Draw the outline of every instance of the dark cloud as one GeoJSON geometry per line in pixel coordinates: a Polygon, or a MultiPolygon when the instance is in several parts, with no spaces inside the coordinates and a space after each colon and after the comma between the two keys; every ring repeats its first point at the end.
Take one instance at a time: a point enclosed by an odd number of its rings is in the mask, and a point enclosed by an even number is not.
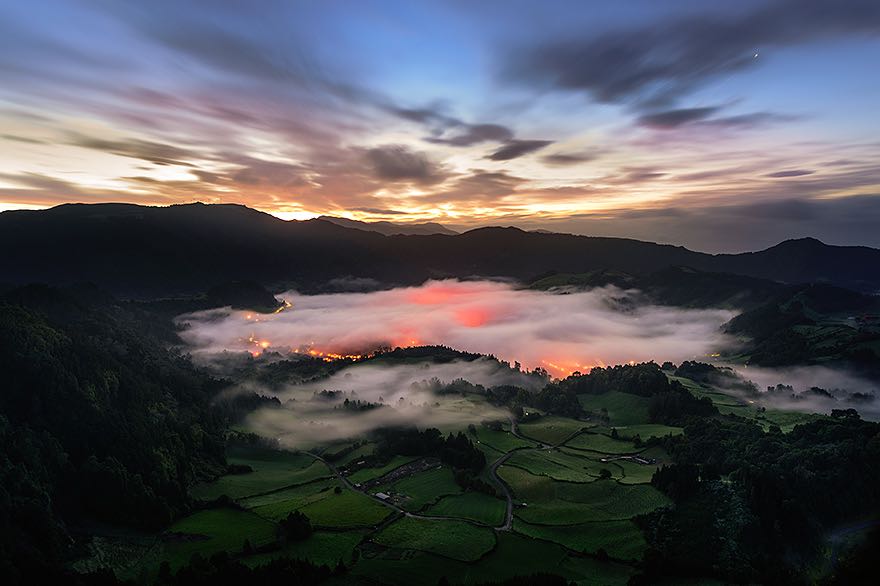
{"type": "Polygon", "coordinates": [[[637,121],[640,125],[655,129],[664,130],[676,129],[684,126],[697,127],[707,127],[737,129],[753,128],[770,124],[795,120],[800,118],[798,116],[768,112],[756,112],[744,114],[725,116],[715,116],[722,110],[722,106],[712,106],[710,107],[683,108],[647,113],[638,117],[637,121]]]}
{"type": "Polygon", "coordinates": [[[493,124],[463,124],[461,128],[457,129],[448,136],[432,137],[425,140],[437,144],[444,144],[452,146],[469,146],[480,143],[492,141],[497,142],[511,141],[514,135],[512,130],[504,126],[493,124]]]}
{"type": "Polygon", "coordinates": [[[351,209],[354,211],[358,211],[371,214],[382,215],[406,215],[409,213],[405,211],[384,208],[362,207],[356,207],[351,209]]]}
{"type": "Polygon", "coordinates": [[[423,154],[412,150],[402,145],[389,145],[370,149],[366,153],[367,158],[378,178],[390,181],[410,181],[423,184],[429,184],[441,182],[446,178],[445,174],[423,154]]]}
{"type": "Polygon", "coordinates": [[[766,174],[767,177],[776,178],[799,177],[814,174],[815,170],[795,169],[791,170],[784,170],[770,173],[766,174]]]}
{"type": "Polygon", "coordinates": [[[752,113],[720,117],[707,120],[698,123],[703,126],[711,126],[729,128],[751,128],[773,124],[792,121],[801,119],[803,116],[788,114],[783,114],[771,112],[754,112],[752,113]]]}
{"type": "Polygon", "coordinates": [[[553,141],[541,140],[509,140],[502,146],[485,157],[486,158],[495,161],[505,161],[515,159],[526,155],[541,149],[553,143],[553,141]]]}
{"type": "Polygon", "coordinates": [[[5,140],[30,144],[46,144],[45,141],[40,140],[28,137],[6,134],[0,135],[0,137],[5,140]]]}
{"type": "Polygon", "coordinates": [[[507,72],[512,78],[528,85],[587,92],[594,100],[604,103],[627,103],[642,109],[674,105],[681,98],[713,79],[749,68],[756,62],[755,52],[765,47],[794,45],[834,37],[880,33],[880,3],[875,0],[851,0],[836,2],[824,0],[779,0],[759,3],[749,12],[737,15],[705,14],[684,17],[637,28],[610,31],[597,37],[552,42],[520,52],[511,51],[507,72]]]}
{"type": "Polygon", "coordinates": [[[676,109],[652,113],[643,115],[638,118],[638,122],[645,126],[662,129],[675,128],[692,122],[704,120],[715,114],[720,109],[717,107],[702,107],[700,108],[688,108],[676,109]]]}
{"type": "Polygon", "coordinates": [[[119,156],[140,159],[158,165],[179,165],[193,167],[193,163],[187,161],[186,159],[204,158],[196,152],[177,146],[139,139],[110,140],[73,133],[69,133],[70,139],[68,144],[75,146],[102,151],[119,156]]]}
{"type": "Polygon", "coordinates": [[[562,152],[550,154],[541,157],[541,161],[547,165],[552,166],[570,166],[592,161],[600,157],[601,153],[597,150],[592,151],[571,153],[562,152]]]}
{"type": "Polygon", "coordinates": [[[669,174],[650,167],[624,167],[623,174],[613,179],[612,182],[620,184],[641,183],[656,180],[662,178],[669,174]]]}

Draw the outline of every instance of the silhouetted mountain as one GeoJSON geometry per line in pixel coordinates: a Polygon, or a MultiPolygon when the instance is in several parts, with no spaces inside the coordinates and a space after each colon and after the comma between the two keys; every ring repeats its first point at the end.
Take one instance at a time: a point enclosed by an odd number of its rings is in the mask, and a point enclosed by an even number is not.
{"type": "Polygon", "coordinates": [[[148,207],[125,204],[69,204],[42,211],[11,211],[0,214],[0,245],[6,253],[0,256],[0,282],[16,283],[37,282],[58,283],[94,282],[117,294],[144,297],[201,292],[220,282],[254,281],[273,288],[296,287],[305,291],[317,291],[331,279],[343,277],[370,278],[389,284],[415,284],[429,278],[499,276],[529,281],[540,275],[611,270],[642,277],[669,267],[691,267],[704,271],[732,273],[794,283],[821,281],[869,292],[880,290],[880,249],[829,246],[812,239],[788,241],[761,252],[730,255],[709,255],[679,247],[626,239],[526,232],[515,228],[481,228],[458,235],[388,235],[340,226],[324,220],[286,221],[242,206],[193,204],[164,207],[148,207]]]}
{"type": "Polygon", "coordinates": [[[377,232],[384,235],[422,235],[439,234],[454,235],[459,233],[438,223],[433,222],[421,223],[406,223],[398,224],[387,221],[367,222],[329,216],[321,216],[317,219],[330,222],[340,226],[368,231],[377,232]]]}

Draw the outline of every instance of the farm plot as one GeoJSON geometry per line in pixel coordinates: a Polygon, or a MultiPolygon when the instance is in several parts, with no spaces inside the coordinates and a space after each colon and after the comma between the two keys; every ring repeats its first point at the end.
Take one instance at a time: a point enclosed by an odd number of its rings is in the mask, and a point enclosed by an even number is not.
{"type": "Polygon", "coordinates": [[[397,496],[404,498],[400,503],[403,508],[412,511],[417,511],[445,496],[458,494],[463,491],[454,481],[452,470],[446,466],[436,468],[418,473],[397,482],[384,491],[391,491],[397,496]]]}
{"type": "Polygon", "coordinates": [[[515,515],[528,523],[552,525],[573,525],[599,521],[621,520],[652,511],[661,506],[669,504],[669,499],[650,485],[640,484],[630,485],[620,484],[612,480],[600,480],[590,483],[556,482],[555,490],[556,498],[551,500],[528,502],[526,507],[517,508],[515,515]]]}
{"type": "Polygon", "coordinates": [[[404,517],[388,526],[372,538],[376,543],[390,547],[420,550],[462,561],[473,561],[480,558],[495,546],[495,535],[492,529],[479,527],[460,521],[431,521],[404,517]]]}
{"type": "Polygon", "coordinates": [[[635,447],[632,442],[624,440],[615,439],[603,434],[595,433],[583,433],[568,441],[565,446],[579,450],[597,452],[601,454],[632,454],[641,450],[635,447]]]}
{"type": "Polygon", "coordinates": [[[591,427],[591,424],[585,422],[558,416],[543,416],[539,420],[527,423],[523,423],[518,426],[520,434],[528,438],[533,439],[546,444],[555,445],[561,443],[574,434],[583,429],[591,427]]]}
{"type": "Polygon", "coordinates": [[[621,470],[610,465],[599,461],[598,454],[595,459],[587,457],[586,453],[580,454],[554,450],[552,451],[524,451],[516,453],[507,461],[506,465],[519,467],[533,474],[546,476],[556,480],[572,482],[590,482],[599,478],[602,469],[607,469],[615,477],[622,477],[621,470]]]}
{"type": "Polygon", "coordinates": [[[240,500],[239,504],[251,510],[255,513],[265,518],[276,521],[286,517],[291,512],[307,505],[329,497],[333,493],[333,489],[340,485],[336,479],[329,479],[315,482],[258,496],[240,500]]]}
{"type": "Polygon", "coordinates": [[[220,551],[241,551],[245,538],[255,547],[272,542],[276,537],[276,525],[250,512],[228,508],[202,510],[173,524],[166,535],[164,547],[163,558],[174,569],[186,564],[194,553],[198,553],[207,557],[220,551]]]}
{"type": "Polygon", "coordinates": [[[649,419],[648,408],[650,402],[648,398],[628,393],[616,391],[612,391],[594,395],[590,394],[579,395],[578,399],[585,410],[594,411],[607,410],[611,426],[621,426],[647,423],[649,419]]]}
{"type": "Polygon", "coordinates": [[[397,468],[414,460],[416,458],[403,456],[395,456],[386,464],[380,467],[359,469],[348,476],[348,480],[353,483],[364,483],[376,479],[397,468]]]}
{"type": "Polygon", "coordinates": [[[503,453],[520,448],[529,448],[537,446],[534,442],[528,441],[517,437],[506,431],[497,431],[484,428],[479,428],[476,434],[476,438],[479,443],[488,445],[498,451],[503,453]]]}
{"type": "Polygon", "coordinates": [[[327,497],[303,506],[299,510],[308,516],[314,526],[332,528],[350,528],[374,526],[381,522],[391,513],[391,509],[377,502],[371,498],[361,493],[345,489],[339,495],[333,492],[327,497]]]}
{"type": "Polygon", "coordinates": [[[506,502],[499,499],[480,492],[469,492],[464,494],[444,497],[436,504],[428,508],[424,514],[434,516],[444,516],[462,518],[493,526],[503,524],[506,510],[506,502]]]}
{"type": "Polygon", "coordinates": [[[600,549],[604,549],[612,558],[631,561],[641,560],[647,545],[643,535],[639,528],[630,520],[598,522],[575,525],[554,525],[554,526],[531,524],[515,519],[514,530],[528,536],[557,543],[571,550],[594,554],[600,549]]]}
{"type": "Polygon", "coordinates": [[[210,500],[226,495],[233,499],[238,499],[279,489],[284,487],[307,483],[322,478],[328,478],[332,475],[327,467],[306,454],[257,448],[232,449],[227,457],[229,464],[251,466],[252,472],[225,475],[210,483],[205,483],[195,486],[190,493],[197,499],[210,500]]]}
{"type": "Polygon", "coordinates": [[[287,543],[282,550],[274,552],[249,556],[241,560],[247,565],[253,567],[264,564],[274,559],[285,558],[307,560],[314,564],[335,567],[340,561],[346,564],[351,564],[354,549],[363,538],[365,533],[361,531],[317,531],[304,541],[287,543]]]}

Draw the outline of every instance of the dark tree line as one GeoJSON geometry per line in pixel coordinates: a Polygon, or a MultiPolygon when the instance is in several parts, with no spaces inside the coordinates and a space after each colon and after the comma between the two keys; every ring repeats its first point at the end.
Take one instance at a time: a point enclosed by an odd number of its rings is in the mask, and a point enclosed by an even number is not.
{"type": "Polygon", "coordinates": [[[485,455],[478,449],[464,433],[450,434],[444,437],[437,428],[428,428],[421,431],[416,428],[389,428],[376,431],[378,442],[376,457],[389,459],[394,455],[417,456],[434,456],[455,469],[465,470],[478,474],[486,465],[485,455]]]}
{"type": "Polygon", "coordinates": [[[646,558],[647,574],[713,575],[724,580],[799,584],[810,564],[821,551],[824,537],[838,524],[874,517],[880,510],[880,424],[863,421],[842,411],[831,417],[796,426],[789,434],[774,428],[767,432],[755,423],[733,416],[692,420],[682,436],[665,438],[661,441],[677,463],[657,470],[651,482],[674,499],[677,506],[642,519],[651,548],[646,558]]]}
{"type": "Polygon", "coordinates": [[[32,572],[47,572],[62,565],[71,547],[69,528],[91,520],[148,529],[160,528],[189,507],[187,488],[193,481],[221,473],[225,466],[223,431],[226,418],[209,404],[223,384],[201,373],[185,358],[165,348],[174,337],[170,322],[165,324],[135,306],[122,304],[91,289],[63,290],[34,286],[8,292],[0,298],[0,427],[0,524],[0,572],[14,582],[27,581],[32,572]]]}

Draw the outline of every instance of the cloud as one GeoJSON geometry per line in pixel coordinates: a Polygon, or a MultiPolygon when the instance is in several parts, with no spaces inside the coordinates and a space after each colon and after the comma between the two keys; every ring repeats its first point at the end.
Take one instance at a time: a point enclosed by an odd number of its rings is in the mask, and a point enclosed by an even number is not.
{"type": "Polygon", "coordinates": [[[489,360],[478,360],[470,362],[460,361],[444,364],[422,363],[390,366],[372,363],[362,363],[344,369],[325,379],[275,390],[245,384],[232,392],[253,390],[263,395],[279,397],[285,407],[259,409],[246,419],[245,425],[264,436],[275,438],[287,447],[298,448],[331,441],[363,436],[371,431],[392,426],[446,427],[450,425],[462,426],[477,424],[486,419],[504,420],[511,414],[505,409],[492,406],[477,397],[464,397],[456,395],[441,395],[434,392],[436,382],[447,384],[460,378],[485,387],[507,384],[515,384],[533,391],[542,379],[529,376],[489,360]],[[343,406],[345,399],[382,406],[364,411],[347,410],[343,406]],[[315,396],[325,390],[343,392],[335,397],[315,396]]]}
{"type": "Polygon", "coordinates": [[[367,151],[366,155],[377,177],[383,180],[398,181],[413,181],[417,183],[427,184],[436,183],[444,180],[445,176],[438,167],[433,163],[422,153],[416,152],[403,145],[388,145],[380,147],[372,148],[367,151]]]}
{"type": "Polygon", "coordinates": [[[513,131],[504,126],[493,124],[465,124],[447,136],[435,137],[430,137],[426,139],[428,142],[453,146],[459,146],[463,147],[485,142],[501,142],[513,139],[513,131]]]}
{"type": "Polygon", "coordinates": [[[704,107],[700,108],[686,108],[670,110],[643,115],[638,118],[639,123],[648,127],[664,129],[675,128],[692,122],[704,120],[715,114],[719,109],[719,107],[704,107]]]}
{"type": "Polygon", "coordinates": [[[567,153],[557,153],[546,155],[540,158],[542,162],[550,166],[570,166],[592,161],[600,157],[601,153],[596,150],[591,152],[567,153]]]}
{"type": "Polygon", "coordinates": [[[756,4],[750,11],[738,14],[709,14],[690,15],[635,27],[610,31],[604,34],[549,42],[510,54],[507,69],[508,76],[528,86],[589,93],[594,100],[602,103],[629,104],[641,109],[669,106],[714,79],[748,69],[761,60],[755,51],[767,47],[785,47],[829,38],[874,34],[880,31],[880,4],[872,0],[854,0],[843,2],[829,2],[825,0],[783,0],[756,4]]]}
{"type": "Polygon", "coordinates": [[[557,375],[602,364],[616,364],[630,361],[698,359],[731,340],[718,328],[735,314],[728,310],[689,310],[640,304],[639,293],[609,288],[562,295],[518,289],[499,282],[430,281],[422,286],[365,293],[345,293],[307,296],[291,291],[280,295],[294,305],[288,311],[249,320],[246,312],[219,310],[186,315],[179,319],[190,325],[180,333],[196,356],[208,356],[224,351],[262,351],[262,346],[285,353],[314,351],[344,354],[364,353],[382,347],[441,344],[462,350],[494,355],[532,367],[543,366],[557,375]]]}
{"type": "Polygon", "coordinates": [[[551,144],[554,141],[540,140],[510,140],[501,147],[488,155],[485,158],[496,161],[505,161],[515,159],[539,150],[551,144]]]}
{"type": "Polygon", "coordinates": [[[204,158],[196,152],[177,146],[133,138],[118,140],[103,139],[75,133],[69,133],[70,137],[68,144],[75,146],[102,151],[115,155],[139,159],[158,165],[177,165],[191,167],[195,165],[187,160],[204,158]]]}
{"type": "Polygon", "coordinates": [[[776,178],[799,177],[814,174],[815,170],[797,169],[792,170],[786,170],[774,172],[766,174],[767,177],[776,178]]]}
{"type": "Polygon", "coordinates": [[[829,413],[833,409],[856,408],[863,417],[875,419],[880,418],[880,387],[877,383],[842,369],[816,365],[772,368],[750,366],[746,368],[734,366],[734,370],[743,378],[757,384],[758,396],[730,390],[747,400],[756,400],[763,405],[780,409],[798,411],[806,413],[829,413]],[[791,391],[768,392],[768,387],[775,387],[779,384],[792,387],[791,391]],[[830,396],[808,392],[814,386],[829,392],[830,396]],[[852,393],[860,393],[863,400],[852,400],[852,393]]]}

